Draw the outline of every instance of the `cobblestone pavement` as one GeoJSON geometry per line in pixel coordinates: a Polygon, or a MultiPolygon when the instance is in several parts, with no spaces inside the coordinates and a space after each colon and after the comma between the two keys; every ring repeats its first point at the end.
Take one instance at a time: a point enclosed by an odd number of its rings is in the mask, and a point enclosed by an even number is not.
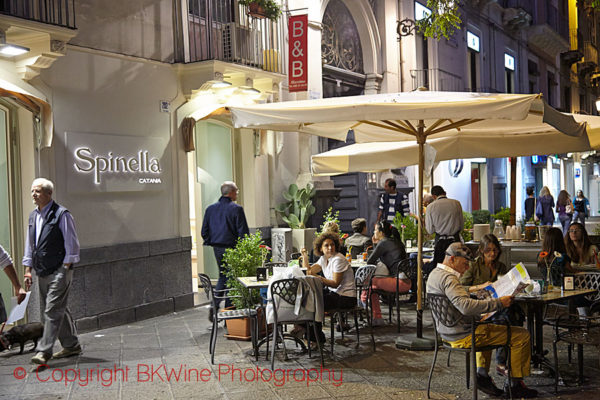
{"type": "MultiPolygon", "coordinates": [[[[18,354],[18,349],[0,353],[0,399],[242,399],[246,400],[293,399],[424,399],[427,377],[433,353],[395,349],[396,325],[375,328],[376,352],[372,350],[367,329],[361,329],[361,346],[355,349],[356,337],[350,332],[341,342],[340,333],[336,333],[335,355],[331,356],[326,345],[324,370],[320,370],[319,359],[313,352],[313,359],[295,350],[292,343],[288,344],[291,353],[287,362],[277,353],[275,368],[289,371],[284,375],[282,370],[272,375],[264,355],[264,346],[258,363],[251,355],[249,342],[228,340],[222,337],[224,330],[219,328],[215,365],[211,365],[208,352],[209,326],[206,306],[192,309],[128,325],[82,334],[80,338],[84,351],[80,356],[50,361],[48,370],[36,372],[28,361],[32,355],[29,343],[23,356],[18,354]],[[307,381],[306,369],[315,369],[310,376],[317,381],[307,381]]],[[[447,352],[441,350],[432,386],[434,399],[471,398],[471,392],[465,385],[464,355],[455,353],[451,357],[451,367],[446,367],[447,352]]],[[[587,348],[585,354],[585,374],[588,380],[582,387],[559,387],[560,399],[597,398],[600,385],[597,349],[587,348]]],[[[553,398],[553,379],[546,374],[528,377],[527,384],[538,389],[543,398],[553,398]]],[[[401,312],[402,333],[415,336],[416,316],[413,305],[407,305],[401,312]]],[[[566,378],[573,379],[576,373],[576,363],[568,365],[566,346],[562,345],[560,354],[561,368],[566,378]]],[[[425,311],[425,335],[431,334],[431,320],[425,311]]],[[[546,327],[546,345],[551,343],[551,331],[546,327]]],[[[500,386],[503,380],[494,377],[500,386]]],[[[480,398],[489,398],[482,392],[480,398]]]]}

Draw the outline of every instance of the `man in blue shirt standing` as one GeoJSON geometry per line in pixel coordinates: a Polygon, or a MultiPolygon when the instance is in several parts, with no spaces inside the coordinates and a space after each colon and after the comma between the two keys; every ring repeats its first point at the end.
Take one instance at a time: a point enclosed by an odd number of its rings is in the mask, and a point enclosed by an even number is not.
{"type": "MultiPolygon", "coordinates": [[[[219,269],[219,277],[216,288],[217,293],[221,294],[222,290],[225,289],[227,279],[222,261],[226,249],[235,247],[237,240],[250,232],[249,231],[243,207],[233,202],[236,200],[239,191],[235,183],[231,181],[226,181],[221,186],[221,196],[217,202],[209,206],[205,212],[201,233],[205,246],[212,246],[219,269]]],[[[227,300],[225,305],[229,306],[231,301],[227,300]]],[[[214,310],[211,310],[210,318],[214,310]]]]}
{"type": "Polygon", "coordinates": [[[36,206],[29,217],[28,227],[23,264],[26,268],[24,281],[27,291],[32,283],[32,268],[38,280],[42,315],[44,324],[44,333],[36,348],[36,354],[30,361],[35,364],[45,364],[51,358],[62,358],[80,354],[82,350],[77,335],[76,328],[67,306],[73,274],[73,265],[80,261],[80,248],[73,218],[68,210],[52,200],[54,186],[52,182],[43,178],[33,180],[31,191],[33,202],[36,206]],[[63,349],[52,355],[53,345],[58,337],[63,349]]]}

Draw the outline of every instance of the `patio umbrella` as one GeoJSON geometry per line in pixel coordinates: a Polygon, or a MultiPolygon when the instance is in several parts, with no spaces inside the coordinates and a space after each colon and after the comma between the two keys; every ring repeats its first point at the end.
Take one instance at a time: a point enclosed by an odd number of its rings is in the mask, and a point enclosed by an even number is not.
{"type": "MultiPolygon", "coordinates": [[[[544,103],[540,95],[471,93],[465,92],[436,92],[421,91],[399,93],[307,100],[234,107],[228,107],[235,127],[301,132],[345,141],[348,130],[353,129],[356,142],[403,141],[417,142],[418,148],[419,184],[418,196],[419,211],[422,207],[424,152],[425,142],[446,132],[460,135],[468,126],[478,124],[484,135],[486,130],[486,122],[495,120],[510,121],[522,121],[537,115],[540,126],[549,123],[563,133],[576,137],[587,134],[591,139],[600,136],[600,132],[574,120],[572,116],[561,114],[544,103]]],[[[422,337],[422,224],[418,223],[418,237],[417,336],[422,337]]],[[[501,129],[507,135],[504,124],[495,124],[487,133],[501,129]]],[[[589,140],[600,147],[600,140],[589,140]]],[[[222,110],[217,110],[218,115],[222,115],[222,110]]]]}

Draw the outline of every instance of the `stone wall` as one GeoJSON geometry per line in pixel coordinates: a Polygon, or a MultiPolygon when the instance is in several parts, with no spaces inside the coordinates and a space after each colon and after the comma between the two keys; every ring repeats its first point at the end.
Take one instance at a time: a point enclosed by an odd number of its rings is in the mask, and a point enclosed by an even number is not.
{"type": "MultiPolygon", "coordinates": [[[[79,331],[89,331],[128,323],[192,307],[194,305],[192,287],[191,264],[191,236],[170,239],[113,245],[81,250],[81,261],[76,265],[69,299],[69,307],[79,331]]],[[[30,308],[29,321],[39,320],[39,305],[39,301],[35,295],[30,308]]]]}

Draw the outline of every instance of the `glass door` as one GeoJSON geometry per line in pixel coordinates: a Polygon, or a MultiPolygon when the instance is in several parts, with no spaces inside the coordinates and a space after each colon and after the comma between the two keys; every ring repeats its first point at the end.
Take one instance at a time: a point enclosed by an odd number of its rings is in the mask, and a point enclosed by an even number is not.
{"type": "MultiPolygon", "coordinates": [[[[17,255],[12,254],[10,210],[10,181],[9,144],[8,135],[9,131],[8,126],[8,112],[5,108],[0,106],[0,189],[0,218],[0,243],[5,250],[9,252],[14,260],[17,255]]],[[[0,272],[0,291],[4,300],[8,313],[11,307],[12,286],[6,274],[0,272]]]]}
{"type": "MultiPolygon", "coordinates": [[[[232,130],[228,127],[215,122],[200,121],[196,125],[196,180],[195,199],[195,214],[204,216],[204,212],[208,206],[218,201],[220,197],[220,186],[224,181],[233,180],[233,139],[232,130]]],[[[212,248],[204,246],[203,251],[203,256],[198,258],[202,259],[204,272],[214,279],[218,278],[218,269],[212,248]]],[[[202,247],[201,224],[197,223],[195,228],[197,248],[202,247]]]]}

